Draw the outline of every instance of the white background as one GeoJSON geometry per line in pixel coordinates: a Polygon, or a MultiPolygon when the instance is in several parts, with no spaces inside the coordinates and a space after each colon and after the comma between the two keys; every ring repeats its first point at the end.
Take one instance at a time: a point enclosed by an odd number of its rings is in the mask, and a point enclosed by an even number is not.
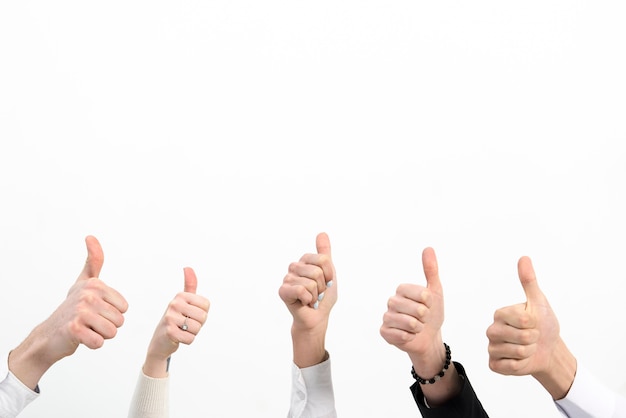
{"type": "Polygon", "coordinates": [[[314,250],[315,234],[328,231],[333,246],[340,293],[328,334],[338,411],[341,417],[419,417],[408,388],[411,383],[409,358],[378,336],[387,300],[400,282],[424,283],[419,254],[426,245],[436,249],[446,296],[445,340],[451,345],[453,358],[463,363],[488,413],[494,417],[558,417],[548,394],[530,377],[503,377],[488,370],[485,332],[497,308],[525,300],[515,269],[520,255],[532,257],[541,285],[561,321],[563,337],[583,364],[616,391],[626,382],[620,356],[626,342],[624,300],[626,237],[626,125],[626,6],[622,1],[428,2],[398,1],[188,1],[25,1],[0,3],[0,254],[2,347],[13,348],[62,301],[86,258],[83,238],[91,233],[100,239],[106,256],[101,278],[125,296],[131,306],[116,337],[95,352],[84,347],[54,366],[41,381],[42,395],[22,413],[22,417],[124,417],[149,339],[166,305],[183,286],[182,267],[193,266],[200,280],[199,291],[213,302],[208,321],[195,343],[176,352],[171,367],[171,417],[282,417],[288,412],[291,362],[290,315],[276,294],[289,263],[314,250]]]}

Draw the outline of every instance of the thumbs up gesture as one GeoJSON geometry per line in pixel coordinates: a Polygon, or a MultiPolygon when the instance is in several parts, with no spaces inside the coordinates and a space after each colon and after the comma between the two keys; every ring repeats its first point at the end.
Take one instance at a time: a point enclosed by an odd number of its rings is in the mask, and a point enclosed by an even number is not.
{"type": "Polygon", "coordinates": [[[279,295],[293,317],[293,322],[291,331],[294,356],[294,363],[301,368],[308,367],[322,362],[328,355],[325,348],[325,337],[329,320],[330,312],[337,300],[337,281],[334,265],[332,260],[330,240],[326,233],[319,233],[316,238],[316,253],[306,253],[296,262],[291,263],[279,289],[279,295]]]}
{"type": "Polygon", "coordinates": [[[443,288],[440,280],[437,260],[434,250],[429,247],[422,251],[422,264],[427,286],[415,284],[402,284],[398,286],[395,295],[389,298],[380,331],[381,336],[389,343],[407,353],[413,366],[413,372],[422,379],[440,378],[435,385],[415,385],[417,391],[421,391],[431,408],[443,405],[458,394],[462,386],[462,381],[454,363],[449,362],[450,358],[442,339],[441,329],[444,319],[444,305],[443,288]],[[445,368],[445,375],[441,375],[442,368],[445,368]]]}
{"type": "Polygon", "coordinates": [[[128,308],[128,304],[122,295],[99,279],[104,260],[103,252],[99,242],[94,236],[87,236],[85,240],[88,254],[85,264],[75,283],[68,292],[66,299],[48,319],[42,326],[47,330],[46,334],[52,337],[49,354],[57,359],[73,354],[80,343],[92,349],[100,348],[104,344],[104,340],[113,338],[117,334],[117,329],[123,325],[124,319],[123,315],[128,308]]]}
{"type": "Polygon", "coordinates": [[[381,336],[389,343],[410,354],[420,357],[431,351],[441,352],[443,345],[441,334],[441,329],[444,319],[444,307],[443,290],[439,276],[437,259],[433,248],[426,248],[422,254],[422,261],[426,282],[426,286],[415,284],[400,284],[397,288],[395,295],[390,298],[387,304],[388,308],[383,317],[383,323],[380,329],[381,336]]]}
{"type": "Polygon", "coordinates": [[[147,376],[158,378],[167,376],[167,360],[178,348],[180,343],[188,345],[194,341],[207,319],[210,303],[208,299],[196,293],[197,287],[197,278],[193,268],[187,267],[184,270],[184,291],[177,294],[173,300],[168,304],[167,308],[155,330],[147,351],[146,360],[143,367],[143,371],[147,376]]]}
{"type": "Polygon", "coordinates": [[[505,375],[532,375],[541,383],[556,400],[564,397],[572,383],[576,368],[576,361],[565,345],[560,336],[559,322],[538,284],[531,260],[527,257],[521,257],[518,262],[518,275],[526,297],[526,302],[498,309],[494,315],[494,321],[487,330],[489,358],[489,366],[493,371],[505,375]]]}
{"type": "Polygon", "coordinates": [[[316,238],[316,245],[317,253],[306,253],[296,262],[290,264],[282,285],[279,289],[279,295],[288,308],[294,319],[294,326],[307,331],[322,326],[325,330],[330,312],[337,299],[337,287],[335,269],[332,261],[330,241],[327,233],[319,233],[316,238]]]}
{"type": "Polygon", "coordinates": [[[104,345],[104,340],[113,338],[124,321],[123,315],[129,306],[122,295],[102,282],[99,278],[104,259],[101,245],[95,237],[87,236],[85,240],[87,248],[88,256],[82,271],[68,293],[66,298],[50,317],[36,327],[20,345],[12,351],[9,360],[9,368],[27,386],[34,388],[43,374],[55,363],[61,359],[74,353],[81,343],[94,350],[104,345]]]}

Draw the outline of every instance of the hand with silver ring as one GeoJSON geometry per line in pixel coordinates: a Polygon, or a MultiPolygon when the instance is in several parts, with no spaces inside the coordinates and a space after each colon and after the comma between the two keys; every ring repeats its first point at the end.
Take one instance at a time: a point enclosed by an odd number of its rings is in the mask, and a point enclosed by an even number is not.
{"type": "Polygon", "coordinates": [[[167,377],[168,373],[169,358],[178,348],[180,343],[188,345],[192,343],[207,319],[210,303],[208,299],[196,293],[197,287],[197,278],[193,269],[188,267],[184,271],[184,291],[177,294],[175,298],[169,303],[167,308],[156,328],[149,346],[143,368],[144,374],[150,377],[157,378],[167,377]],[[181,325],[181,316],[184,318],[181,325]]]}

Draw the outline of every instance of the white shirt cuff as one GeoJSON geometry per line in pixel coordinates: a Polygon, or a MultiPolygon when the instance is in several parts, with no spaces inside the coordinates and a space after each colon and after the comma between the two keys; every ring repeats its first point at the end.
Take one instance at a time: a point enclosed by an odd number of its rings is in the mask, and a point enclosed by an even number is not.
{"type": "Polygon", "coordinates": [[[617,395],[599,382],[595,377],[586,370],[578,365],[574,381],[566,397],[560,400],[555,401],[556,406],[565,417],[574,418],[602,418],[622,417],[625,412],[620,415],[615,415],[616,409],[616,399],[617,395]]]}
{"type": "Polygon", "coordinates": [[[288,418],[336,418],[335,403],[331,372],[330,359],[321,363],[307,368],[299,369],[294,363],[292,366],[292,382],[291,407],[288,418]]]}
{"type": "Polygon", "coordinates": [[[4,380],[0,382],[0,416],[3,418],[11,418],[15,417],[29,404],[39,396],[39,394],[23,384],[12,372],[8,371],[4,380]]]}

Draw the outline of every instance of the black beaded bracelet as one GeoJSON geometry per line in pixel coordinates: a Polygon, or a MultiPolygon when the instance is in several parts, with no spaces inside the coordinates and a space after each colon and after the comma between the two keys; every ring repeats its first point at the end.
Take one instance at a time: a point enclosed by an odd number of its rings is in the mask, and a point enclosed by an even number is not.
{"type": "Polygon", "coordinates": [[[445,363],[442,370],[438,374],[432,378],[427,380],[422,378],[417,375],[415,371],[413,365],[411,368],[411,372],[412,376],[418,383],[423,384],[432,384],[439,380],[444,376],[445,372],[449,367],[451,360],[451,349],[445,342],[444,345],[446,352],[446,358],[445,363]]]}

